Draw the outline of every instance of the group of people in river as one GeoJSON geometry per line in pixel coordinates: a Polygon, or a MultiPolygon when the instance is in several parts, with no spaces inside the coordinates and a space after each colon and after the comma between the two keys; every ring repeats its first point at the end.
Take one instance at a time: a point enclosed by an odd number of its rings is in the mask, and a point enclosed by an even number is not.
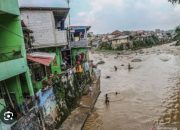
{"type": "MultiPolygon", "coordinates": [[[[109,98],[108,94],[105,94],[105,104],[108,105],[110,101],[109,98]]],[[[133,69],[133,68],[129,62],[128,67],[129,72],[131,69],[133,69]]],[[[114,70],[117,71],[118,70],[117,66],[114,66],[114,70]]],[[[117,95],[120,93],[116,92],[114,93],[117,95]]],[[[110,76],[106,76],[106,78],[110,78],[110,76]]]]}
{"type": "MultiPolygon", "coordinates": [[[[110,99],[108,95],[109,94],[105,94],[105,104],[108,105],[109,105],[110,101],[110,99]]],[[[115,95],[121,94],[119,92],[115,92],[115,95]]]]}
{"type": "MultiPolygon", "coordinates": [[[[133,68],[129,62],[128,67],[129,72],[131,69],[133,69],[133,68]]],[[[118,70],[117,66],[114,66],[114,70],[117,71],[118,70]]]]}

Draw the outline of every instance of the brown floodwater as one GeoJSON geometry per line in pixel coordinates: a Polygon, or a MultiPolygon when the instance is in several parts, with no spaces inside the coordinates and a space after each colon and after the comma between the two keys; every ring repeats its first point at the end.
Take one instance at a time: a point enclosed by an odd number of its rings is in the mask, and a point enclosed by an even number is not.
{"type": "Polygon", "coordinates": [[[91,56],[95,63],[102,60],[106,63],[98,66],[101,70],[101,93],[98,99],[93,112],[92,113],[85,124],[83,130],[151,130],[154,126],[158,125],[162,125],[174,127],[178,127],[180,123],[180,67],[180,47],[170,46],[170,44],[165,44],[167,45],[158,46],[151,48],[135,51],[137,52],[130,52],[125,54],[117,55],[116,53],[102,52],[103,53],[97,52],[93,53],[91,56]],[[105,105],[105,94],[109,94],[108,95],[110,101],[109,105],[105,105]],[[137,62],[130,62],[134,59],[140,59],[143,61],[137,62]],[[133,68],[133,69],[129,71],[128,66],[129,62],[133,68]],[[114,69],[114,65],[116,65],[118,69],[116,72],[114,69]],[[105,78],[110,75],[109,79],[105,78]],[[115,93],[118,92],[117,96],[115,93]]]}

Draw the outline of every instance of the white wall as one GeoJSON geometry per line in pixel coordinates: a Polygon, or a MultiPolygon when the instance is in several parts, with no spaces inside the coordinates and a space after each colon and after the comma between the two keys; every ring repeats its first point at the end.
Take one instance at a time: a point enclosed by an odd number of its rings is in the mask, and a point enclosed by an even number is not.
{"type": "Polygon", "coordinates": [[[57,46],[63,44],[63,45],[68,43],[67,42],[66,36],[65,37],[64,34],[60,33],[55,30],[55,22],[54,18],[53,13],[52,11],[21,11],[21,19],[23,20],[27,27],[33,31],[33,34],[35,41],[32,46],[36,48],[43,47],[57,46]],[[64,40],[62,37],[64,37],[66,38],[64,40]],[[62,36],[61,38],[61,34],[62,34],[62,36]],[[64,43],[65,41],[66,43],[64,43]]]}
{"type": "Polygon", "coordinates": [[[117,48],[119,45],[128,43],[128,39],[127,38],[125,39],[113,40],[112,43],[112,47],[113,49],[117,49],[117,48]]]}

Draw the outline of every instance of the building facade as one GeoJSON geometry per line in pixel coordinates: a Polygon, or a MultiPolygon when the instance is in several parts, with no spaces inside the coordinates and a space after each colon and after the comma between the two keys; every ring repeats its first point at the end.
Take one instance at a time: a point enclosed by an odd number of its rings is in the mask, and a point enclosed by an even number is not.
{"type": "MultiPolygon", "coordinates": [[[[34,93],[29,70],[26,59],[26,50],[25,50],[23,34],[21,24],[20,14],[18,5],[18,1],[16,0],[10,1],[12,0],[1,0],[0,3],[0,40],[0,93],[0,97],[1,95],[0,103],[5,105],[0,105],[0,111],[5,110],[10,110],[8,109],[15,111],[16,114],[21,115],[27,111],[27,109],[30,109],[32,97],[34,96],[34,93]],[[25,102],[27,107],[27,108],[24,107],[25,102]]],[[[6,125],[1,122],[0,125],[1,129],[8,129],[6,128],[12,125],[6,125]]]]}

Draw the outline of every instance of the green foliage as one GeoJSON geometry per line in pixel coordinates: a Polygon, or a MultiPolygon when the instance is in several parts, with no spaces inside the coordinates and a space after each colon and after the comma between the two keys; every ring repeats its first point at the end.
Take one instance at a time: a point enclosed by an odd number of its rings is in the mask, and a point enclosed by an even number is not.
{"type": "Polygon", "coordinates": [[[119,51],[124,50],[124,48],[122,44],[118,46],[117,49],[117,50],[121,50],[119,51]]]}
{"type": "Polygon", "coordinates": [[[156,45],[160,43],[159,39],[154,35],[150,36],[152,37],[148,37],[143,40],[136,40],[138,39],[133,40],[133,49],[139,49],[143,47],[150,47],[154,45],[156,45]]]}
{"type": "MultiPolygon", "coordinates": [[[[135,49],[134,50],[143,48],[144,47],[153,47],[151,46],[160,44],[160,42],[157,36],[153,35],[148,37],[147,37],[142,40],[143,39],[138,39],[134,37],[131,36],[130,39],[132,41],[133,47],[130,49],[135,49]]],[[[99,46],[99,49],[102,50],[112,50],[111,44],[108,42],[101,42],[99,46]]],[[[118,51],[124,50],[124,47],[128,48],[129,50],[130,48],[130,45],[128,44],[124,45],[119,45],[116,50],[120,50],[118,51]]]]}
{"type": "Polygon", "coordinates": [[[110,43],[108,42],[101,42],[99,46],[99,49],[102,50],[111,50],[112,48],[110,43]]]}
{"type": "Polygon", "coordinates": [[[57,104],[60,110],[59,115],[59,117],[61,117],[60,123],[62,123],[67,117],[74,108],[77,107],[77,106],[85,88],[87,85],[92,83],[92,80],[89,72],[87,73],[83,72],[82,74],[78,74],[76,73],[72,75],[71,74],[71,78],[66,75],[63,75],[59,78],[55,80],[54,79],[53,89],[56,99],[57,104]],[[62,79],[66,79],[67,80],[62,80],[62,79]]]}
{"type": "Polygon", "coordinates": [[[180,4],[180,0],[167,0],[170,2],[174,4],[176,3],[180,4]]]}
{"type": "Polygon", "coordinates": [[[176,40],[180,40],[180,26],[176,27],[176,31],[175,29],[176,35],[174,39],[176,40]]]}

